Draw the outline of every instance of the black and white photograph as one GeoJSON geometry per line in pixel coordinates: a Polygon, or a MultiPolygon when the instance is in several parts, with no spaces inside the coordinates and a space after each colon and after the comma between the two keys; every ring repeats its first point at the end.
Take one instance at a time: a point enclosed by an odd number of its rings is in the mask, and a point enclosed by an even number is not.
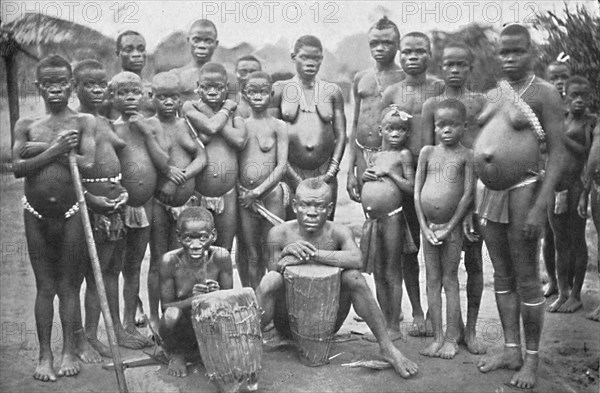
{"type": "Polygon", "coordinates": [[[230,393],[235,392],[520,392],[595,393],[600,391],[600,237],[600,0],[393,1],[190,1],[127,0],[69,1],[2,0],[0,10],[0,392],[230,393]]]}

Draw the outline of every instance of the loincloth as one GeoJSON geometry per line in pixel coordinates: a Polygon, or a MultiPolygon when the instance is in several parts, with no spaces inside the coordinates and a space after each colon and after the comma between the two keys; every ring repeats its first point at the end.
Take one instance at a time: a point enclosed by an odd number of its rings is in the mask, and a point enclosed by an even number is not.
{"type": "MultiPolygon", "coordinates": [[[[277,187],[280,187],[282,191],[282,202],[284,207],[290,206],[291,200],[291,193],[290,188],[286,182],[280,182],[261,198],[259,200],[263,202],[266,197],[272,193],[276,192],[277,187]]],[[[239,190],[245,192],[252,191],[244,187],[238,184],[237,186],[239,190]]]]}
{"type": "Polygon", "coordinates": [[[356,140],[355,139],[355,143],[357,147],[361,150],[362,154],[362,155],[367,166],[372,166],[373,164],[373,156],[377,153],[381,151],[381,147],[373,148],[375,147],[368,147],[361,144],[356,140]]]}
{"type": "Polygon", "coordinates": [[[199,206],[211,211],[214,215],[223,213],[225,206],[225,197],[231,194],[235,191],[235,187],[234,187],[223,195],[218,197],[209,197],[199,194],[200,196],[199,206]]]}
{"type": "Polygon", "coordinates": [[[475,212],[478,216],[481,226],[485,226],[488,220],[489,221],[505,224],[509,224],[509,195],[510,191],[519,188],[535,183],[541,179],[541,175],[537,174],[533,174],[520,182],[504,190],[489,190],[479,179],[476,194],[476,207],[475,212]]]}
{"type": "Polygon", "coordinates": [[[150,226],[144,206],[134,207],[126,205],[124,211],[125,225],[129,228],[144,228],[150,226]]]}
{"type": "Polygon", "coordinates": [[[183,211],[189,207],[193,207],[200,206],[200,199],[196,195],[192,195],[183,205],[175,207],[169,205],[162,202],[158,199],[154,198],[157,203],[166,211],[173,221],[177,221],[180,215],[183,211]]]}
{"type": "MultiPolygon", "coordinates": [[[[41,220],[45,219],[45,218],[31,206],[27,200],[26,196],[23,196],[21,200],[23,205],[24,210],[28,211],[30,213],[39,220],[41,220]]],[[[79,210],[79,204],[76,202],[73,206],[64,213],[64,218],[67,219],[71,217],[76,214],[79,210]]]]}
{"type": "Polygon", "coordinates": [[[360,247],[363,258],[363,267],[362,271],[369,274],[373,273],[375,266],[381,264],[381,251],[382,247],[381,242],[382,233],[380,226],[381,222],[391,217],[400,214],[402,215],[401,224],[403,227],[402,254],[410,254],[418,252],[417,248],[411,233],[402,207],[400,207],[381,217],[377,218],[368,218],[363,225],[360,247]]]}
{"type": "Polygon", "coordinates": [[[124,215],[125,217],[124,209],[121,209],[102,214],[88,209],[90,213],[90,219],[94,234],[94,236],[98,243],[113,242],[124,238],[126,233],[125,220],[124,215]]]}

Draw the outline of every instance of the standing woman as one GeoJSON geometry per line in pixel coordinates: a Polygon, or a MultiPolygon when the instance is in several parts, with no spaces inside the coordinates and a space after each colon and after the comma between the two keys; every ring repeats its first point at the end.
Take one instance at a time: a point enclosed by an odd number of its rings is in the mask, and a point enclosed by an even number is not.
{"type": "Polygon", "coordinates": [[[539,345],[544,317],[544,298],[541,287],[536,251],[537,240],[545,224],[547,203],[559,179],[565,148],[562,140],[563,114],[561,97],[553,86],[533,74],[532,67],[535,56],[529,32],[522,25],[515,24],[504,27],[500,37],[499,57],[505,78],[499,82],[495,94],[488,92],[489,102],[479,117],[483,128],[474,145],[477,174],[486,187],[477,198],[477,212],[481,221],[483,234],[494,268],[494,289],[505,340],[503,352],[481,360],[477,367],[482,373],[501,368],[518,370],[511,379],[511,385],[521,388],[534,388],[536,381],[539,345]],[[541,176],[541,160],[540,147],[545,142],[548,157],[545,175],[541,176]],[[522,357],[519,318],[523,320],[526,354],[522,357]]]}

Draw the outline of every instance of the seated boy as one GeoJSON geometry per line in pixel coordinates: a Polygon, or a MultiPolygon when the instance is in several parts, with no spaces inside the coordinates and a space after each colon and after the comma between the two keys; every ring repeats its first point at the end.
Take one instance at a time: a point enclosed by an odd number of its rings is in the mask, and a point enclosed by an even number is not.
{"type": "Polygon", "coordinates": [[[167,252],[162,258],[159,269],[161,306],[163,313],[159,325],[159,332],[163,347],[171,357],[167,372],[172,376],[183,377],[187,376],[186,355],[197,355],[197,342],[191,319],[191,304],[195,295],[216,291],[222,289],[231,289],[233,285],[231,256],[227,250],[214,246],[217,234],[211,213],[202,207],[189,207],[180,214],[177,223],[177,236],[181,248],[167,252]]]}
{"type": "Polygon", "coordinates": [[[181,106],[179,90],[180,84],[178,76],[173,73],[160,73],[155,75],[152,81],[153,105],[157,112],[156,117],[162,125],[163,134],[158,139],[161,146],[169,155],[169,164],[182,171],[187,179],[184,183],[178,184],[164,176],[159,176],[158,183],[152,208],[152,215],[150,247],[150,265],[148,273],[148,289],[150,322],[154,331],[158,330],[158,304],[160,296],[159,289],[158,266],[163,254],[170,250],[177,248],[176,223],[178,216],[187,206],[198,206],[198,199],[195,195],[195,177],[207,166],[205,149],[194,140],[190,134],[190,130],[184,119],[177,116],[181,106]]]}
{"type": "Polygon", "coordinates": [[[240,240],[238,252],[239,256],[237,268],[243,286],[257,287],[266,270],[266,265],[263,253],[267,235],[272,224],[257,214],[256,205],[262,203],[267,210],[283,220],[285,216],[286,198],[289,202],[289,191],[286,184],[281,182],[287,168],[288,139],[286,123],[271,116],[267,110],[270,104],[272,82],[269,74],[260,71],[249,74],[244,91],[244,98],[251,109],[251,116],[244,121],[248,136],[246,145],[238,154],[238,159],[241,170],[238,177],[239,200],[241,207],[239,214],[240,224],[238,236],[240,240]]]}
{"type": "Polygon", "coordinates": [[[554,237],[554,242],[556,250],[556,273],[558,285],[559,296],[546,310],[550,312],[558,312],[571,313],[582,307],[581,296],[581,290],[585,276],[588,259],[588,255],[585,234],[586,218],[579,215],[577,209],[584,186],[581,178],[591,143],[592,133],[596,125],[597,120],[595,116],[589,114],[587,110],[590,104],[591,90],[589,81],[583,77],[573,76],[565,82],[565,101],[568,106],[568,113],[565,119],[565,144],[568,157],[555,193],[554,203],[549,203],[549,217],[554,237]]]}
{"type": "MultiPolygon", "coordinates": [[[[360,198],[367,217],[363,230],[361,241],[361,248],[365,262],[364,266],[367,273],[374,273],[377,298],[385,319],[390,336],[393,340],[401,337],[400,329],[402,292],[402,256],[406,252],[404,243],[405,235],[412,239],[406,225],[406,219],[403,212],[403,203],[411,203],[414,184],[414,172],[412,155],[406,145],[410,128],[409,115],[395,107],[391,107],[384,114],[379,130],[382,140],[381,152],[373,154],[371,162],[362,175],[363,186],[360,198]],[[404,193],[408,194],[408,201],[404,201],[404,193]]],[[[412,248],[409,252],[414,252],[415,246],[413,241],[412,248]]]]}
{"type": "Polygon", "coordinates": [[[232,247],[237,227],[237,200],[236,183],[238,175],[238,166],[236,152],[243,148],[246,142],[246,134],[243,119],[233,115],[237,106],[235,102],[227,99],[227,74],[225,68],[220,64],[209,62],[200,69],[198,85],[200,101],[188,101],[184,103],[182,110],[184,116],[206,147],[208,164],[206,168],[196,179],[196,189],[201,195],[201,206],[211,210],[215,218],[215,225],[219,234],[216,244],[225,248],[230,251],[232,247]]]}
{"type": "Polygon", "coordinates": [[[81,315],[79,294],[82,281],[88,267],[84,257],[87,253],[83,227],[73,183],[66,155],[73,149],[76,153],[78,167],[83,169],[92,165],[95,154],[94,134],[97,120],[89,114],[80,114],[67,107],[72,90],[72,70],[70,64],[61,56],[53,55],[40,60],[36,70],[36,86],[45,103],[47,114],[33,118],[22,118],[15,124],[15,141],[11,152],[15,178],[25,178],[23,204],[25,233],[30,260],[36,281],[35,320],[39,345],[39,359],[33,378],[42,381],[56,381],[57,376],[73,376],[79,373],[81,365],[77,357],[81,355],[80,341],[84,339],[81,329],[81,315]],[[55,372],[51,346],[53,325],[54,299],[57,294],[59,298],[59,313],[63,338],[62,357],[59,370],[55,372]],[[30,157],[30,142],[44,142],[48,147],[40,153],[30,157]]]}
{"type": "Polygon", "coordinates": [[[267,259],[269,271],[263,278],[256,292],[258,303],[263,310],[261,325],[263,329],[272,321],[276,313],[284,318],[275,320],[275,327],[283,334],[290,330],[285,305],[285,282],[282,274],[286,266],[307,263],[315,263],[342,268],[340,301],[335,330],[339,329],[346,318],[352,304],[358,316],[364,319],[378,341],[381,355],[402,377],[407,378],[417,373],[417,365],[405,357],[394,345],[387,332],[384,319],[367,283],[359,270],[363,266],[361,252],[355,243],[350,229],[327,219],[333,207],[333,191],[324,181],[312,178],[301,181],[296,191],[292,206],[298,218],[273,227],[268,235],[267,259]]]}
{"type": "Polygon", "coordinates": [[[469,209],[472,202],[474,185],[473,160],[473,152],[459,143],[466,124],[466,108],[459,100],[448,99],[438,104],[434,113],[434,124],[440,143],[434,146],[425,146],[420,152],[415,183],[415,206],[423,237],[424,255],[426,267],[427,297],[435,338],[431,345],[420,351],[421,355],[451,359],[458,353],[458,342],[463,334],[459,326],[460,308],[458,273],[463,240],[462,221],[469,209]],[[443,286],[446,295],[447,307],[446,333],[444,337],[442,326],[442,310],[441,291],[443,286]]]}

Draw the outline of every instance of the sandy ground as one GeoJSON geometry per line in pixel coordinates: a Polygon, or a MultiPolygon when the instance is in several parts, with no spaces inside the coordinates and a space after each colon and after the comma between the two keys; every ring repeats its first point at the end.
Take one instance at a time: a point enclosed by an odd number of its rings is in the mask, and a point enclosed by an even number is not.
{"type": "MultiPolygon", "coordinates": [[[[377,358],[378,347],[354,334],[355,340],[332,345],[330,356],[340,354],[327,365],[311,369],[300,364],[294,348],[289,345],[264,347],[259,391],[266,392],[374,392],[395,391],[418,392],[507,392],[519,390],[507,385],[513,373],[505,370],[482,375],[475,367],[479,357],[469,354],[463,346],[453,360],[430,359],[419,355],[419,350],[433,339],[408,338],[395,342],[405,355],[419,364],[419,374],[406,381],[390,370],[349,369],[339,365],[356,360],[377,358]]],[[[84,365],[79,376],[59,378],[56,383],[41,383],[32,378],[38,354],[33,311],[35,292],[35,283],[26,248],[20,199],[23,193],[23,181],[15,180],[11,173],[2,172],[0,194],[1,263],[0,270],[0,313],[2,334],[0,344],[0,392],[103,392],[118,391],[114,372],[103,370],[100,365],[84,365]]],[[[584,315],[599,303],[599,287],[597,269],[596,233],[589,220],[587,234],[590,247],[590,264],[583,292],[584,309],[570,315],[547,313],[542,337],[539,379],[535,392],[598,392],[598,364],[600,324],[585,319],[584,315]]],[[[217,390],[209,382],[202,364],[192,367],[189,377],[182,380],[166,375],[166,366],[153,366],[129,370],[135,374],[144,374],[145,381],[155,391],[166,391],[168,387],[176,387],[183,392],[213,392],[217,390]],[[151,382],[161,380],[164,385],[151,382]]],[[[492,267],[487,257],[484,263],[485,285],[477,334],[487,343],[490,352],[502,350],[503,338],[492,288],[492,267]]],[[[336,216],[337,221],[351,226],[355,234],[359,234],[363,219],[359,205],[350,202],[345,191],[345,176],[340,176],[340,199],[336,216]]],[[[53,336],[53,347],[56,366],[62,344],[56,299],[53,336]]],[[[340,333],[367,332],[366,324],[354,321],[352,311],[340,333]]],[[[3,108],[1,154],[4,158],[9,149],[8,120],[3,108]]],[[[406,296],[402,305],[407,318],[403,330],[409,329],[412,320],[410,305],[406,296]]],[[[463,310],[466,310],[465,271],[461,264],[460,275],[463,310]]],[[[142,299],[147,302],[145,282],[148,265],[148,252],[143,266],[142,299]]],[[[121,350],[125,359],[144,355],[140,351],[121,350]]],[[[421,260],[422,303],[426,305],[424,287],[424,267],[421,260]]],[[[128,373],[131,392],[140,378],[128,373]]],[[[39,112],[38,108],[28,105],[25,110],[39,112]]],[[[105,334],[100,338],[106,340],[105,334]]]]}

